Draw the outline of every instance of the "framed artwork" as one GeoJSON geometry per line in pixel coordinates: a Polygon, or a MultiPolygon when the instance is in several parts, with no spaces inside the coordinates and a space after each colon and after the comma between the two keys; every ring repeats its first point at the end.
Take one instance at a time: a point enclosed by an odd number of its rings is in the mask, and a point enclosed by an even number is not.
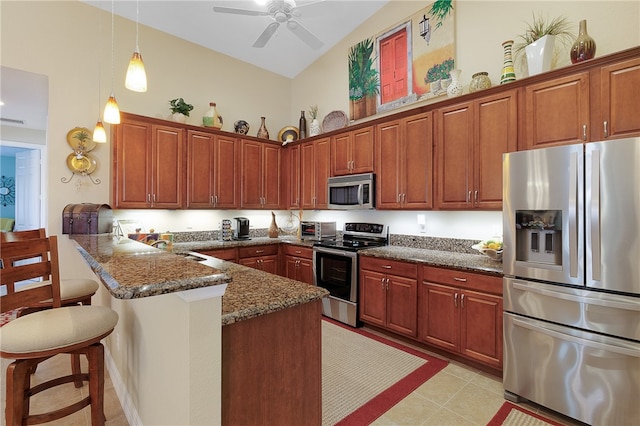
{"type": "Polygon", "coordinates": [[[358,120],[381,112],[388,111],[419,100],[443,95],[450,80],[450,71],[455,68],[455,43],[454,4],[453,0],[436,0],[404,20],[358,43],[350,48],[348,54],[349,94],[350,105],[349,110],[350,120],[358,120]]]}

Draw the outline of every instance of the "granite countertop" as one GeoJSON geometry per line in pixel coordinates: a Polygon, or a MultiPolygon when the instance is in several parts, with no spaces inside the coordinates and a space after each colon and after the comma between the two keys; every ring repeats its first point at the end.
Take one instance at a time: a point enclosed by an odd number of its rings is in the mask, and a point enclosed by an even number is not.
{"type": "Polygon", "coordinates": [[[359,255],[390,259],[421,264],[473,272],[480,272],[502,276],[503,272],[502,263],[491,259],[484,255],[479,255],[427,249],[406,247],[402,246],[384,246],[360,251],[359,255]]]}
{"type": "MultiPolygon", "coordinates": [[[[178,254],[196,250],[190,246],[194,244],[202,250],[226,247],[235,243],[242,245],[273,244],[275,239],[261,238],[249,241],[236,241],[216,246],[216,241],[193,243],[180,243],[173,253],[151,247],[145,244],[124,238],[120,238],[106,235],[74,235],[70,238],[76,242],[79,251],[113,296],[121,299],[140,298],[214,285],[226,284],[226,288],[222,301],[222,324],[227,325],[323,298],[329,294],[328,290],[219,259],[210,258],[207,266],[185,258],[178,254]]],[[[296,240],[303,245],[307,243],[296,240]]]]}
{"type": "Polygon", "coordinates": [[[227,241],[211,240],[173,243],[173,253],[182,253],[190,251],[195,251],[199,252],[218,249],[238,247],[242,247],[260,245],[265,245],[285,243],[305,246],[311,248],[313,247],[313,241],[309,241],[301,240],[296,237],[288,236],[282,236],[277,238],[261,237],[256,237],[246,240],[237,240],[227,241]]]}

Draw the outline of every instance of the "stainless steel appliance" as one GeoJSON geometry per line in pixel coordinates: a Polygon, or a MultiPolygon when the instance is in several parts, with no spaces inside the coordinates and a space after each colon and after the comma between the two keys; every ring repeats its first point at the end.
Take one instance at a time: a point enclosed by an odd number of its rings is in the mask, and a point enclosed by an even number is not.
{"type": "Polygon", "coordinates": [[[388,227],[382,224],[362,223],[345,223],[342,240],[335,241],[325,240],[314,244],[313,252],[313,272],[315,285],[325,288],[330,291],[330,296],[323,299],[323,315],[355,327],[358,325],[358,310],[357,306],[358,294],[358,259],[357,252],[362,249],[386,245],[388,244],[388,227]]]}
{"type": "Polygon", "coordinates": [[[300,225],[301,233],[301,240],[320,241],[328,239],[335,240],[336,236],[336,222],[302,221],[300,225]]]}
{"type": "Polygon", "coordinates": [[[373,173],[333,177],[328,178],[328,208],[344,210],[353,209],[373,209],[375,206],[375,182],[373,173]]]}
{"type": "Polygon", "coordinates": [[[504,187],[503,211],[504,229],[504,382],[505,398],[514,400],[522,397],[588,424],[640,424],[640,406],[634,396],[640,388],[640,137],[582,144],[505,154],[503,165],[504,187]]]}
{"type": "Polygon", "coordinates": [[[249,236],[249,219],[245,217],[235,217],[236,223],[236,227],[234,237],[235,240],[246,240],[250,239],[249,236]]]}

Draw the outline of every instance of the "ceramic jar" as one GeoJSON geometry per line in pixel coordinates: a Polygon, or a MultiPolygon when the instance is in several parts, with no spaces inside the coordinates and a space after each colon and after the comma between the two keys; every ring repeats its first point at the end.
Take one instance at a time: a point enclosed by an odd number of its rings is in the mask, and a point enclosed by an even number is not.
{"type": "Polygon", "coordinates": [[[501,77],[500,84],[504,84],[510,82],[516,81],[516,77],[512,54],[513,40],[508,40],[502,43],[503,51],[503,65],[501,77]]]}
{"type": "Polygon", "coordinates": [[[275,215],[272,211],[271,213],[272,217],[272,221],[268,230],[268,237],[271,238],[278,238],[279,234],[279,230],[277,224],[276,225],[275,215]]]}
{"type": "Polygon", "coordinates": [[[463,86],[459,79],[460,73],[461,75],[461,70],[457,69],[453,69],[450,73],[452,81],[451,82],[446,89],[448,97],[453,97],[462,95],[463,91],[463,86]]]}
{"type": "Polygon", "coordinates": [[[315,136],[320,134],[321,132],[321,128],[319,122],[317,118],[313,118],[310,124],[309,125],[309,136],[315,136]]]}
{"type": "Polygon", "coordinates": [[[481,90],[487,89],[491,87],[491,81],[489,77],[487,72],[479,72],[474,74],[473,73],[469,86],[469,92],[475,92],[481,90]]]}
{"type": "Polygon", "coordinates": [[[235,133],[242,134],[248,134],[250,128],[249,123],[244,120],[239,120],[234,123],[234,129],[235,133]]]}
{"type": "Polygon", "coordinates": [[[221,129],[223,124],[223,120],[221,114],[220,116],[216,108],[216,103],[210,102],[210,107],[203,117],[203,127],[211,127],[217,129],[221,129]]]}

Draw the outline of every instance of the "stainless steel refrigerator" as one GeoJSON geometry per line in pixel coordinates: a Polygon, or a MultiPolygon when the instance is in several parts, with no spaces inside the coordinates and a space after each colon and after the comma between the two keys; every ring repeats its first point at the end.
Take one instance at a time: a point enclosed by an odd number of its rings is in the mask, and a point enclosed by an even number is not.
{"type": "Polygon", "coordinates": [[[640,387],[640,137],[509,153],[503,157],[504,321],[504,396],[510,400],[526,399],[586,423],[596,425],[640,425],[640,404],[637,398],[640,387]]]}

